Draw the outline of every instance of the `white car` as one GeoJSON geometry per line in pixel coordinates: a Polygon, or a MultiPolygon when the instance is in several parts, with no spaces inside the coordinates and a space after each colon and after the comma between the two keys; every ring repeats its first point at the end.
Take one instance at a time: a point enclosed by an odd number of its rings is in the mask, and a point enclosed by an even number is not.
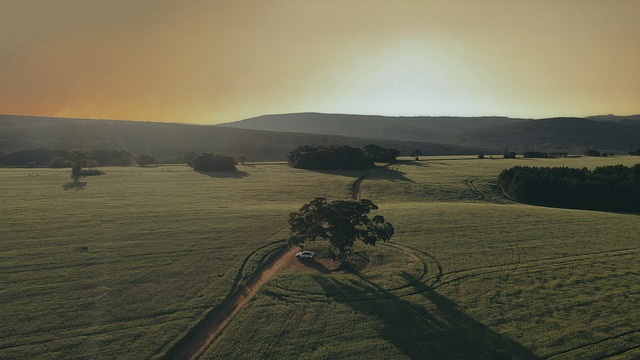
{"type": "Polygon", "coordinates": [[[315,255],[315,253],[311,251],[303,251],[295,254],[296,258],[301,259],[313,259],[315,255]]]}

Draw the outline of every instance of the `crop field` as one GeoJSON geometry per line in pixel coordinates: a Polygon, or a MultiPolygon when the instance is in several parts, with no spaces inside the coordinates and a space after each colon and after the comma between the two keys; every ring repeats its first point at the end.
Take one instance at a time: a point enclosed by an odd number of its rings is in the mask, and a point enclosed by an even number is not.
{"type": "MultiPolygon", "coordinates": [[[[319,358],[530,358],[573,359],[606,358],[631,359],[640,357],[640,222],[639,215],[537,207],[514,203],[502,197],[494,185],[501,170],[515,165],[587,167],[638,163],[638,157],[602,158],[528,159],[477,159],[469,157],[426,157],[371,171],[361,186],[361,197],[373,200],[397,231],[391,242],[373,247],[357,246],[355,252],[367,261],[356,273],[331,273],[316,266],[292,266],[275,275],[234,318],[205,352],[202,358],[319,358]]],[[[317,195],[337,200],[351,197],[351,185],[364,171],[320,172],[291,169],[285,165],[255,163],[238,167],[238,173],[200,174],[185,166],[103,168],[106,174],[71,182],[69,169],[0,169],[0,358],[160,358],[200,320],[254,272],[273,243],[287,236],[286,216],[317,195]]],[[[327,243],[317,242],[304,247],[325,255],[327,243]]]]}

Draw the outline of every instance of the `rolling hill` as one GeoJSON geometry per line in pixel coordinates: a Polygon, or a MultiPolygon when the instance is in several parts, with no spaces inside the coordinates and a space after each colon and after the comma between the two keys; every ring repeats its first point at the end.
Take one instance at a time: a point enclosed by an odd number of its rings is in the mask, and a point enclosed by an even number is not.
{"type": "MultiPolygon", "coordinates": [[[[299,146],[307,144],[321,145],[342,144],[360,147],[372,143],[371,139],[331,135],[292,133],[239,129],[216,126],[127,121],[57,118],[7,115],[0,115],[0,151],[11,152],[28,149],[45,148],[66,150],[75,148],[88,149],[126,150],[136,154],[149,154],[161,160],[168,160],[181,157],[190,152],[199,153],[203,152],[220,153],[232,155],[245,154],[250,161],[283,161],[287,153],[299,146]]],[[[451,145],[389,139],[373,142],[382,146],[396,148],[406,155],[415,149],[420,149],[423,153],[435,155],[454,154],[477,154],[481,149],[470,149],[451,145]]]]}
{"type": "Polygon", "coordinates": [[[441,143],[445,143],[444,139],[466,131],[473,131],[496,126],[522,122],[522,119],[513,119],[505,117],[479,117],[475,118],[453,117],[400,117],[336,114],[308,113],[295,113],[293,114],[267,115],[219,125],[223,127],[230,127],[244,129],[307,133],[350,136],[377,139],[388,139],[422,141],[441,143]]]}
{"type": "Polygon", "coordinates": [[[640,148],[640,115],[624,116],[605,115],[586,118],[517,119],[502,117],[481,117],[475,118],[453,117],[394,117],[307,113],[298,114],[268,115],[220,125],[222,127],[277,131],[293,131],[301,133],[317,133],[335,135],[351,135],[375,139],[387,139],[424,141],[487,150],[500,153],[506,149],[517,152],[528,151],[566,151],[574,153],[581,153],[588,147],[609,152],[623,153],[640,148]]]}

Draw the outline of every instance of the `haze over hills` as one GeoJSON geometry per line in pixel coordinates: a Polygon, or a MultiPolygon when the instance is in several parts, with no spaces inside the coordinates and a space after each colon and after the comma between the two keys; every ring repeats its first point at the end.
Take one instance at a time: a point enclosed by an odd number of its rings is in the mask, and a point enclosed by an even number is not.
{"type": "Polygon", "coordinates": [[[177,159],[190,152],[208,152],[232,155],[245,154],[251,160],[283,161],[287,153],[302,145],[320,145],[343,144],[361,147],[372,143],[397,149],[406,155],[419,148],[425,155],[498,154],[507,149],[520,153],[524,151],[565,151],[579,155],[588,147],[602,151],[623,154],[640,148],[640,115],[620,117],[609,115],[586,118],[562,118],[531,120],[496,117],[463,118],[447,117],[394,117],[308,113],[297,114],[269,115],[216,126],[110,120],[74,119],[8,115],[0,115],[0,151],[10,152],[28,149],[44,148],[68,150],[76,148],[89,149],[126,150],[136,154],[149,154],[161,160],[177,159]]]}
{"type": "Polygon", "coordinates": [[[625,116],[605,115],[582,118],[524,119],[501,117],[395,117],[307,113],[294,114],[268,115],[220,125],[224,127],[278,131],[292,131],[309,133],[344,134],[375,139],[407,139],[417,141],[424,141],[490,150],[494,152],[500,152],[506,149],[518,152],[529,151],[568,151],[574,153],[581,153],[588,147],[610,152],[624,153],[640,148],[640,115],[625,116]]]}
{"type": "Polygon", "coordinates": [[[245,154],[250,161],[281,161],[286,159],[285,155],[298,146],[309,144],[320,145],[342,144],[361,147],[371,143],[398,149],[406,155],[418,148],[425,154],[474,154],[484,150],[464,148],[452,145],[389,139],[372,140],[361,138],[332,135],[291,133],[229,128],[216,126],[110,120],[75,119],[8,115],[0,115],[0,151],[11,152],[28,149],[46,148],[66,150],[75,148],[86,149],[126,150],[136,154],[148,154],[163,160],[181,157],[190,152],[200,153],[205,152],[233,155],[245,154]]]}
{"type": "Polygon", "coordinates": [[[472,131],[490,127],[524,121],[523,119],[513,119],[505,117],[479,117],[475,118],[461,117],[430,117],[426,116],[412,117],[399,117],[364,115],[307,113],[295,113],[291,114],[268,115],[217,125],[219,126],[245,129],[337,135],[360,137],[376,139],[391,139],[421,141],[445,143],[445,139],[461,132],[472,131]]]}

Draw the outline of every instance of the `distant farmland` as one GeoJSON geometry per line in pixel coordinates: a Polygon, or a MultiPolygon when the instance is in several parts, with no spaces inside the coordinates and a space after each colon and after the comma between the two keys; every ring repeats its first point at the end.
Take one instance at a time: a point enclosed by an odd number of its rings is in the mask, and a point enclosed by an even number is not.
{"type": "MultiPolygon", "coordinates": [[[[537,207],[514,203],[501,196],[495,185],[499,171],[514,165],[588,167],[613,164],[635,165],[637,157],[602,158],[540,159],[479,159],[468,157],[424,157],[422,162],[406,160],[395,167],[374,169],[362,184],[361,195],[379,204],[381,214],[395,226],[396,234],[390,244],[355,249],[367,261],[358,274],[330,274],[302,265],[290,266],[274,276],[237,315],[204,353],[202,358],[500,358],[640,358],[640,223],[638,215],[537,207]]],[[[68,169],[0,169],[0,265],[2,269],[0,358],[160,358],[229,293],[245,260],[239,285],[254,271],[270,244],[287,236],[286,216],[317,195],[340,200],[351,197],[351,185],[364,171],[320,172],[292,169],[283,164],[253,163],[239,166],[237,173],[199,174],[184,166],[103,168],[105,175],[85,178],[83,187],[63,187],[70,182],[68,169]]],[[[314,243],[307,247],[326,255],[326,244],[314,243]]]]}

